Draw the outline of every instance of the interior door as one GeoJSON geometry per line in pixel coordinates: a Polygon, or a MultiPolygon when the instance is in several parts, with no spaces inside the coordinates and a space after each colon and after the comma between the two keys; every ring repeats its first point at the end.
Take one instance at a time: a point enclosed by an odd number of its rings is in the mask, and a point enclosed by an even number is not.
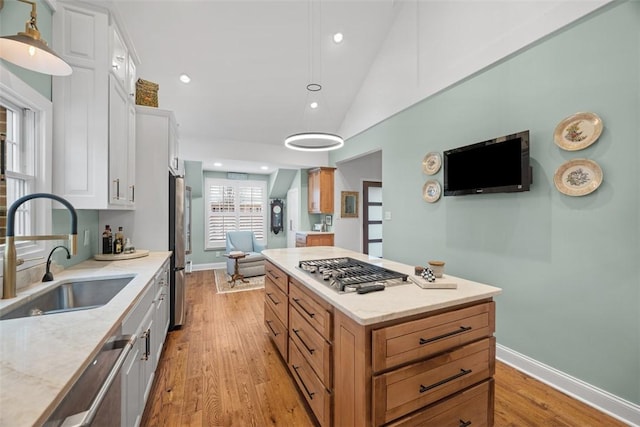
{"type": "Polygon", "coordinates": [[[382,203],[382,182],[363,181],[363,252],[372,256],[381,258],[383,256],[382,249],[383,208],[382,203]]]}
{"type": "Polygon", "coordinates": [[[287,192],[286,209],[287,214],[286,219],[287,247],[293,249],[296,245],[296,241],[295,234],[298,229],[300,220],[299,193],[297,188],[293,188],[287,192]]]}

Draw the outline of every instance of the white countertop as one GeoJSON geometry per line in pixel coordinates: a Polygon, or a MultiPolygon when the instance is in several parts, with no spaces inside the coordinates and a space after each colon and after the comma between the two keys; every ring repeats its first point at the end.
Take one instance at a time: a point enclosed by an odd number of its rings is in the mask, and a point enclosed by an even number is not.
{"type": "Polygon", "coordinates": [[[18,294],[17,298],[0,301],[0,314],[6,312],[9,307],[26,298],[37,295],[64,280],[82,278],[86,279],[135,275],[131,282],[107,304],[98,308],[80,311],[0,321],[0,426],[29,426],[41,424],[64,396],[69,388],[80,375],[92,356],[99,350],[102,342],[110,337],[115,328],[119,326],[127,313],[154,278],[155,273],[161,268],[165,260],[170,256],[171,252],[152,252],[148,257],[110,262],[88,260],[55,275],[55,281],[34,285],[18,294]]]}
{"type": "Polygon", "coordinates": [[[297,268],[299,261],[305,260],[340,257],[347,256],[381,266],[391,270],[410,275],[414,274],[415,267],[379,258],[371,258],[367,255],[336,247],[318,246],[312,247],[277,249],[267,249],[262,252],[269,260],[302,283],[353,320],[362,325],[369,325],[392,320],[493,297],[501,293],[501,289],[496,287],[444,274],[444,278],[456,282],[458,289],[422,289],[409,280],[406,284],[389,286],[384,291],[365,294],[349,293],[340,293],[318,281],[308,273],[297,268]]]}
{"type": "Polygon", "coordinates": [[[325,235],[334,234],[334,232],[328,231],[296,231],[296,234],[307,235],[325,235]]]}

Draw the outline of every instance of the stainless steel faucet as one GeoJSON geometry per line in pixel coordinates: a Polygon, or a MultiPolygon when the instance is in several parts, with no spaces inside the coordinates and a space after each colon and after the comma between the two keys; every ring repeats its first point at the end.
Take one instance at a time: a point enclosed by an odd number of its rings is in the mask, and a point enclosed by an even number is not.
{"type": "Polygon", "coordinates": [[[11,205],[7,212],[6,242],[5,243],[3,273],[3,293],[2,298],[7,299],[16,297],[16,267],[18,263],[16,256],[15,241],[21,241],[44,240],[69,240],[69,250],[72,255],[76,255],[77,251],[77,214],[73,206],[66,200],[56,195],[47,193],[36,193],[19,198],[11,205]],[[62,204],[69,210],[71,218],[71,231],[69,235],[17,236],[14,236],[14,224],[15,214],[19,206],[28,201],[37,198],[48,198],[57,201],[62,204]]]}

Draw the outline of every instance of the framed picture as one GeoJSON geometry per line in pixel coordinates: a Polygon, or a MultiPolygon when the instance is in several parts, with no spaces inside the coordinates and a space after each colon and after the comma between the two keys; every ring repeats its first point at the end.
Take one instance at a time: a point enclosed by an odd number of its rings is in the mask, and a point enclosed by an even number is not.
{"type": "Polygon", "coordinates": [[[326,215],[325,218],[325,223],[327,226],[331,226],[332,224],[332,216],[330,215],[326,215]]]}
{"type": "Polygon", "coordinates": [[[359,193],[350,191],[341,191],[341,217],[346,218],[358,218],[358,199],[359,193]]]}

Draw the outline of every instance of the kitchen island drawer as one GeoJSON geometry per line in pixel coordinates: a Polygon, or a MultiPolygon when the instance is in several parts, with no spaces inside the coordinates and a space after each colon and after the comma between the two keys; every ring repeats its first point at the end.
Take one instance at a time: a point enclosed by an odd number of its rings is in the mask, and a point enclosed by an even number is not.
{"type": "Polygon", "coordinates": [[[314,371],[327,388],[331,388],[331,345],[313,328],[308,323],[297,310],[292,309],[290,314],[289,335],[314,371]]]}
{"type": "Polygon", "coordinates": [[[265,278],[265,300],[284,325],[288,325],[288,297],[273,281],[268,275],[265,278]]]}
{"type": "Polygon", "coordinates": [[[458,348],[454,350],[414,364],[383,374],[373,377],[373,412],[375,425],[382,425],[428,405],[493,376],[495,369],[495,337],[490,337],[458,348]]]}
{"type": "Polygon", "coordinates": [[[329,426],[331,423],[331,394],[325,387],[322,382],[314,372],[307,361],[298,349],[295,343],[290,340],[289,345],[289,367],[302,395],[304,396],[321,426],[329,426]]]}
{"type": "Polygon", "coordinates": [[[389,427],[429,427],[433,426],[444,427],[459,427],[463,426],[482,427],[489,427],[493,425],[494,389],[494,381],[491,379],[456,394],[450,398],[445,399],[417,412],[390,424],[389,427]]]}
{"type": "Polygon", "coordinates": [[[286,295],[288,292],[288,277],[286,273],[269,261],[265,261],[265,273],[286,295]]]}
{"type": "Polygon", "coordinates": [[[378,372],[440,353],[449,349],[493,335],[495,328],[495,302],[487,302],[476,305],[376,330],[372,333],[373,367],[374,371],[378,372]]]}
{"type": "Polygon", "coordinates": [[[285,361],[287,361],[288,349],[287,350],[288,341],[287,336],[288,338],[287,328],[282,323],[266,301],[265,300],[264,311],[264,319],[269,335],[276,345],[277,348],[285,361]]]}
{"type": "Polygon", "coordinates": [[[289,278],[289,295],[290,305],[296,309],[308,323],[314,327],[327,341],[332,341],[332,317],[331,306],[327,303],[314,295],[295,279],[289,278]]]}

